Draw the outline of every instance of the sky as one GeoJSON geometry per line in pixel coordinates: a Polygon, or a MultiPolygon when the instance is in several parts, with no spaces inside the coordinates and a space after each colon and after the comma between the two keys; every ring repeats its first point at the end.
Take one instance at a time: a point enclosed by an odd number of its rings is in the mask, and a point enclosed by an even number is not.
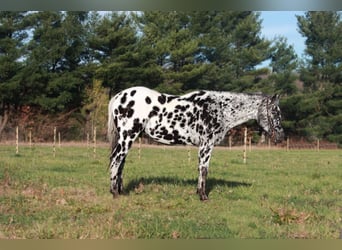
{"type": "MultiPolygon", "coordinates": [[[[298,31],[297,19],[295,15],[304,15],[305,11],[262,11],[260,17],[262,20],[262,28],[261,32],[264,37],[270,40],[278,36],[283,36],[287,38],[287,43],[292,46],[300,59],[303,55],[305,47],[305,40],[298,31]]],[[[264,66],[268,64],[266,61],[263,65],[264,66]]]]}

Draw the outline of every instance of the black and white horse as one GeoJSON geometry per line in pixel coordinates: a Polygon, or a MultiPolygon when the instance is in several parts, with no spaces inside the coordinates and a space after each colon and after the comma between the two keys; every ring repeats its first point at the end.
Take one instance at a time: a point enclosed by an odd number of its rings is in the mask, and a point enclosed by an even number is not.
{"type": "Polygon", "coordinates": [[[111,185],[110,190],[114,197],[123,192],[123,184],[122,175],[126,156],[134,141],[142,131],[155,140],[165,144],[187,144],[199,146],[198,156],[199,160],[198,169],[199,173],[197,191],[201,200],[208,200],[205,188],[207,174],[211,155],[213,147],[223,139],[228,130],[249,120],[255,119],[265,132],[269,134],[275,142],[281,141],[284,135],[281,123],[281,115],[279,107],[279,97],[259,94],[248,94],[227,92],[205,91],[196,91],[180,96],[163,94],[144,87],[133,87],[122,91],[112,98],[109,103],[108,136],[110,140],[112,149],[110,159],[110,175],[111,185]]]}

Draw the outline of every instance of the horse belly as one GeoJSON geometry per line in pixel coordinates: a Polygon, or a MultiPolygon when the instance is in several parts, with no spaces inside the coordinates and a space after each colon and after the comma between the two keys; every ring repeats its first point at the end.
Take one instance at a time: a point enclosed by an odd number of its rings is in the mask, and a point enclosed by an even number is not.
{"type": "Polygon", "coordinates": [[[182,128],[179,123],[171,122],[160,122],[158,117],[154,118],[151,118],[147,124],[145,128],[145,133],[156,141],[161,143],[170,145],[173,144],[194,145],[194,142],[192,134],[190,128],[182,128]]]}

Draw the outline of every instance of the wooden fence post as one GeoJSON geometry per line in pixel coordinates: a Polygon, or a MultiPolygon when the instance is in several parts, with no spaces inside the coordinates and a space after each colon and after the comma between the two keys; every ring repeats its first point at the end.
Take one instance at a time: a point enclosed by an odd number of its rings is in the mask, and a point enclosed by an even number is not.
{"type": "Polygon", "coordinates": [[[138,159],[141,160],[141,146],[142,140],[140,136],[139,135],[138,142],[138,159]]]}
{"type": "Polygon", "coordinates": [[[32,128],[30,128],[29,131],[29,146],[31,149],[32,145],[32,128]]]}
{"type": "Polygon", "coordinates": [[[53,156],[55,159],[56,153],[56,127],[54,127],[53,143],[53,156]]]}
{"type": "Polygon", "coordinates": [[[320,141],[321,140],[317,139],[317,151],[320,151],[320,141]]]}
{"type": "Polygon", "coordinates": [[[268,138],[268,149],[271,149],[271,138],[268,138]]]}
{"type": "Polygon", "coordinates": [[[246,164],[247,156],[247,127],[245,127],[244,132],[244,143],[243,158],[243,163],[246,164]]]}
{"type": "Polygon", "coordinates": [[[96,127],[95,125],[93,132],[93,157],[95,160],[96,156],[96,127]]]}
{"type": "Polygon", "coordinates": [[[289,151],[289,137],[287,137],[286,150],[287,151],[289,151]]]}
{"type": "Polygon", "coordinates": [[[252,138],[250,135],[249,139],[249,143],[248,141],[249,147],[249,152],[253,151],[252,150],[252,138]]]}
{"type": "Polygon", "coordinates": [[[232,137],[233,136],[229,135],[228,139],[229,147],[230,152],[232,149],[232,137]]]}
{"type": "Polygon", "coordinates": [[[16,130],[16,154],[19,154],[19,128],[17,125],[16,130]]]}
{"type": "Polygon", "coordinates": [[[191,160],[191,155],[190,146],[187,147],[188,155],[188,164],[190,164],[191,160]]]}

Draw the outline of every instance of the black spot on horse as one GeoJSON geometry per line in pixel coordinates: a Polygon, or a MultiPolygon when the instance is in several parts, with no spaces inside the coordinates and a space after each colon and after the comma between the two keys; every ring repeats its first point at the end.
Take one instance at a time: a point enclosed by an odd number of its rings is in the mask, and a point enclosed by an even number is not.
{"type": "Polygon", "coordinates": [[[125,141],[128,135],[128,133],[125,129],[123,132],[123,138],[125,141]]]}
{"type": "Polygon", "coordinates": [[[148,117],[151,118],[159,114],[158,113],[158,112],[154,110],[153,110],[149,113],[148,117]]]}
{"type": "Polygon", "coordinates": [[[153,110],[158,113],[160,110],[160,108],[156,106],[153,106],[153,110]]]}
{"type": "Polygon", "coordinates": [[[134,112],[134,110],[133,109],[129,109],[127,112],[127,117],[129,118],[133,116],[134,112]]]}
{"type": "Polygon", "coordinates": [[[125,97],[127,97],[127,93],[124,93],[123,97],[120,99],[121,104],[124,104],[126,102],[127,98],[125,97]]]}
{"type": "Polygon", "coordinates": [[[115,149],[115,152],[112,154],[114,155],[118,154],[121,150],[121,145],[119,144],[118,143],[115,149]]]}
{"type": "Polygon", "coordinates": [[[180,144],[179,138],[180,140],[179,131],[177,130],[173,130],[173,135],[174,143],[178,144],[179,142],[180,144]]]}
{"type": "Polygon", "coordinates": [[[135,118],[133,122],[133,126],[132,131],[135,133],[139,133],[143,128],[142,124],[139,122],[139,118],[135,118]]]}
{"type": "Polygon", "coordinates": [[[131,98],[132,97],[135,95],[136,91],[137,90],[132,90],[130,94],[131,98]]]}
{"type": "Polygon", "coordinates": [[[201,91],[192,95],[186,99],[187,101],[194,102],[195,98],[196,100],[198,96],[199,97],[205,94],[205,91],[201,91]]]}
{"type": "Polygon", "coordinates": [[[128,103],[127,108],[132,108],[134,106],[135,102],[135,101],[132,100],[128,103]]]}
{"type": "Polygon", "coordinates": [[[151,100],[150,97],[147,96],[145,99],[145,100],[147,104],[151,104],[151,100]]]}
{"type": "Polygon", "coordinates": [[[177,96],[168,96],[167,99],[167,103],[168,103],[177,98],[177,96]]]}
{"type": "Polygon", "coordinates": [[[164,134],[164,139],[169,141],[173,139],[173,136],[170,134],[166,134],[165,136],[164,134]]]}
{"type": "Polygon", "coordinates": [[[162,94],[162,96],[161,94],[158,98],[158,100],[160,104],[164,104],[166,101],[166,96],[162,94]]]}
{"type": "Polygon", "coordinates": [[[195,101],[194,103],[201,107],[202,107],[205,102],[206,104],[206,100],[202,99],[195,101]]]}
{"type": "Polygon", "coordinates": [[[125,108],[124,108],[120,105],[119,104],[118,110],[121,115],[125,114],[126,110],[125,108]]]}

